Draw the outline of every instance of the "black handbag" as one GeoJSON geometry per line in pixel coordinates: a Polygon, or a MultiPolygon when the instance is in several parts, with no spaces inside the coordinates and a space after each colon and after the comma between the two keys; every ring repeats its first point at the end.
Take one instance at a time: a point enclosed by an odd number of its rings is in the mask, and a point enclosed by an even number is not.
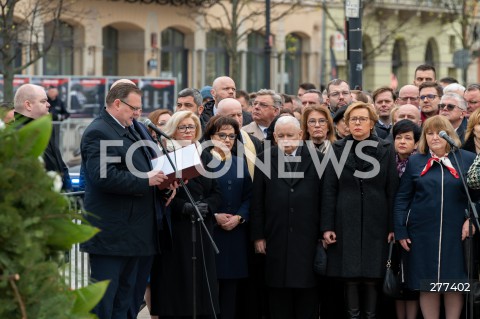
{"type": "Polygon", "coordinates": [[[386,265],[386,271],[383,283],[383,292],[388,296],[393,298],[397,298],[401,297],[401,280],[398,273],[396,273],[392,268],[392,252],[394,243],[393,239],[389,245],[389,252],[388,259],[386,265]]]}
{"type": "Polygon", "coordinates": [[[326,274],[327,260],[327,256],[326,251],[323,245],[322,241],[319,241],[317,245],[314,261],[314,271],[319,275],[324,275],[326,274]]]}

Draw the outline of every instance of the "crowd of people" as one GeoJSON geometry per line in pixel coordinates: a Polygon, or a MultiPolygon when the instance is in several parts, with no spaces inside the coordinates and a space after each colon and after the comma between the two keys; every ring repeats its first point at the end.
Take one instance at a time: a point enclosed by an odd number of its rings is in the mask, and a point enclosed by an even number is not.
{"type": "MultiPolygon", "coordinates": [[[[201,89],[185,88],[178,92],[175,112],[163,109],[147,114],[156,129],[144,125],[138,120],[142,113],[142,92],[129,80],[118,80],[109,90],[105,107],[84,132],[81,144],[82,165],[81,176],[84,180],[86,219],[102,231],[80,247],[89,254],[92,280],[110,280],[109,289],[93,312],[100,318],[136,318],[145,300],[152,318],[316,318],[459,318],[465,311],[465,288],[472,278],[478,280],[477,265],[470,266],[462,244],[477,232],[468,210],[468,195],[474,200],[480,197],[480,116],[480,84],[464,87],[451,78],[437,79],[435,68],[427,64],[416,67],[413,83],[396,90],[386,86],[368,92],[352,89],[347,81],[336,78],[320,89],[309,83],[300,84],[297,95],[280,94],[270,89],[261,89],[253,93],[237,90],[235,82],[227,76],[218,77],[210,86],[201,89]],[[152,166],[152,160],[163,154],[194,145],[205,170],[185,181],[186,187],[152,166]],[[391,243],[395,244],[395,270],[401,279],[402,295],[394,299],[383,295],[381,288],[391,243]],[[326,250],[327,264],[325,273],[315,273],[314,262],[320,246],[326,250]],[[220,250],[217,255],[209,239],[209,233],[220,250]],[[462,176],[468,181],[468,194],[462,182],[462,176]]],[[[47,97],[40,87],[29,84],[18,89],[15,98],[15,117],[35,119],[48,112],[47,97]]],[[[60,156],[57,171],[63,171],[60,156]]]]}

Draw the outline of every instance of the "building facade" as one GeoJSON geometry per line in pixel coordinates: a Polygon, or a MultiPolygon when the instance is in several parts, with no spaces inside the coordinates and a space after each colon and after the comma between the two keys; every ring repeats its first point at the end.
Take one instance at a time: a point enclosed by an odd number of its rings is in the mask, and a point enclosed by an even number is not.
{"type": "MultiPolygon", "coordinates": [[[[216,76],[232,73],[232,62],[225,45],[224,37],[231,37],[231,1],[222,1],[226,6],[212,5],[202,16],[196,1],[184,1],[164,0],[83,0],[75,3],[77,14],[68,13],[64,15],[52,48],[45,57],[24,71],[25,75],[129,76],[140,76],[177,79],[177,88],[209,86],[216,76]]],[[[445,0],[381,0],[377,1],[364,1],[363,26],[363,88],[370,91],[381,85],[390,85],[395,78],[400,86],[412,82],[415,67],[425,62],[437,66],[437,77],[452,76],[461,79],[461,71],[453,64],[453,53],[461,48],[461,40],[449,20],[452,10],[441,5],[445,0]]],[[[272,45],[270,87],[280,92],[295,94],[299,83],[308,81],[318,85],[327,83],[332,78],[348,78],[348,66],[344,34],[345,4],[340,0],[304,0],[300,6],[293,8],[291,4],[279,5],[273,0],[270,44],[272,45]]],[[[256,11],[262,14],[252,16],[238,28],[237,34],[245,34],[237,41],[238,69],[237,88],[255,91],[265,86],[264,59],[265,37],[265,1],[250,1],[246,9],[239,14],[238,21],[256,11]]],[[[470,65],[468,82],[477,82],[476,62],[470,65]]],[[[51,21],[38,21],[43,24],[46,38],[52,30],[51,21]]]]}

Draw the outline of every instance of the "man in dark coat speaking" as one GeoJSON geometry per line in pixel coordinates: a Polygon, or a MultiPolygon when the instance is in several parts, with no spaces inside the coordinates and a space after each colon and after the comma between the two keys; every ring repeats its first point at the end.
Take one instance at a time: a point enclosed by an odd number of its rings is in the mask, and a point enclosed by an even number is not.
{"type": "Polygon", "coordinates": [[[140,112],[142,92],[134,85],[122,83],[110,89],[106,99],[106,108],[102,110],[100,116],[93,121],[84,132],[81,143],[82,166],[85,176],[85,209],[90,213],[86,218],[101,231],[89,241],[81,245],[82,250],[89,253],[92,280],[111,280],[108,289],[102,300],[93,311],[100,319],[125,319],[131,302],[140,257],[154,255],[159,250],[156,229],[156,206],[155,196],[159,196],[156,187],[167,178],[161,171],[152,171],[151,162],[151,155],[144,145],[136,131],[131,128],[136,113],[140,112]]]}
{"type": "Polygon", "coordinates": [[[275,125],[274,136],[278,146],[270,148],[260,155],[256,166],[251,207],[251,234],[257,253],[266,254],[266,283],[269,288],[269,308],[273,319],[282,318],[288,319],[297,318],[318,318],[318,301],[316,276],[313,267],[316,248],[320,238],[321,181],[316,169],[322,159],[322,155],[317,152],[313,146],[299,145],[303,135],[298,120],[291,116],[279,117],[275,125]],[[270,161],[272,165],[262,165],[270,161]]]}

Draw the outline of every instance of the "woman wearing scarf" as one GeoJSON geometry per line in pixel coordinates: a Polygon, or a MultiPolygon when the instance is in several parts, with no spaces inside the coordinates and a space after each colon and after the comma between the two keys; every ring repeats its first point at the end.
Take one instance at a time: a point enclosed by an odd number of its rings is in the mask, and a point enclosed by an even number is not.
{"type": "MultiPolygon", "coordinates": [[[[425,319],[439,318],[440,310],[440,295],[444,293],[445,314],[447,318],[459,318],[462,310],[463,296],[456,287],[468,282],[462,242],[468,235],[468,221],[465,216],[465,210],[469,204],[459,174],[459,170],[452,154],[453,150],[447,142],[439,136],[439,132],[444,131],[460,146],[460,141],[448,119],[442,116],[435,116],[425,121],[418,149],[419,154],[411,156],[401,180],[400,187],[396,197],[394,210],[395,238],[408,253],[408,271],[406,281],[408,288],[420,291],[420,308],[425,319]]],[[[465,174],[475,158],[475,154],[459,149],[455,153],[465,174]]]]}

